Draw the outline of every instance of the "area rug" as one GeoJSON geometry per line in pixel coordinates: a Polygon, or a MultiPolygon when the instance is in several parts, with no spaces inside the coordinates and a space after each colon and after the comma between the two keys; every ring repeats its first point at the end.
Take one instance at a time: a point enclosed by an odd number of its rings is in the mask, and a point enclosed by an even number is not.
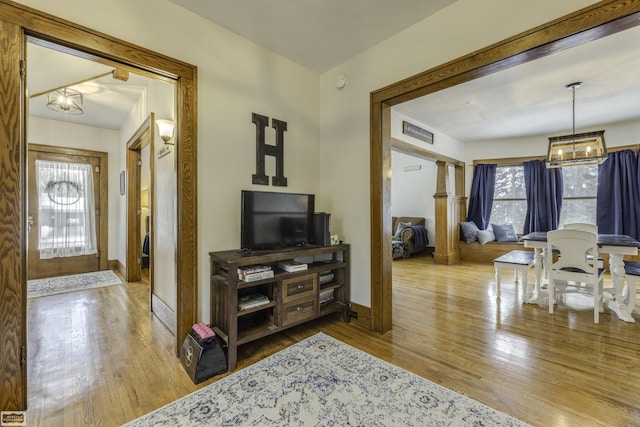
{"type": "Polygon", "coordinates": [[[32,298],[58,294],[76,291],[96,288],[120,284],[122,283],[118,278],[113,271],[109,270],[102,271],[40,279],[29,280],[27,283],[27,294],[28,298],[32,298]]]}
{"type": "Polygon", "coordinates": [[[238,371],[157,410],[130,422],[127,426],[299,426],[527,426],[520,421],[478,402],[379,359],[324,334],[319,333],[242,370],[238,371]]]}

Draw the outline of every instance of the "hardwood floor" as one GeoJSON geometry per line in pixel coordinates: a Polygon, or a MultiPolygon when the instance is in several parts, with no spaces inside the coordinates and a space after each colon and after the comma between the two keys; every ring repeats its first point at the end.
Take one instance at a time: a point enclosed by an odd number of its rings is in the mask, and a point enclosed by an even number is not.
{"type": "MultiPolygon", "coordinates": [[[[600,324],[594,324],[588,298],[575,295],[558,305],[554,315],[549,315],[546,307],[522,304],[519,288],[505,270],[501,300],[495,299],[495,281],[492,265],[466,263],[454,266],[434,265],[431,257],[415,256],[409,259],[393,261],[394,329],[384,335],[372,333],[353,324],[343,324],[337,317],[315,321],[240,347],[238,370],[307,337],[321,331],[394,364],[536,426],[640,426],[640,313],[633,313],[639,324],[620,322],[607,308],[600,318],[600,324]]],[[[149,314],[147,284],[139,282],[87,291],[33,299],[28,301],[29,373],[27,424],[49,426],[120,425],[219,379],[222,375],[195,386],[184,372],[173,352],[173,338],[162,324],[149,314]]]]}

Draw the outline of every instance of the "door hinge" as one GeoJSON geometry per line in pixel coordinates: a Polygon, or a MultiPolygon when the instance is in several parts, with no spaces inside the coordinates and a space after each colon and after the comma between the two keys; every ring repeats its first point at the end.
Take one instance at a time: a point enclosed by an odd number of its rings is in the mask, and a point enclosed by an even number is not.
{"type": "Polygon", "coordinates": [[[99,215],[101,214],[101,210],[100,208],[96,208],[95,211],[95,215],[99,215]]]}
{"type": "Polygon", "coordinates": [[[24,60],[20,60],[19,63],[20,73],[21,79],[24,79],[26,70],[25,69],[25,64],[24,60]]]}
{"type": "Polygon", "coordinates": [[[26,361],[26,348],[25,346],[21,346],[20,363],[21,368],[25,368],[27,364],[26,361]]]}
{"type": "Polygon", "coordinates": [[[95,166],[95,173],[100,173],[100,166],[95,166]]]}
{"type": "Polygon", "coordinates": [[[100,256],[101,256],[99,251],[97,252],[96,253],[96,258],[100,258],[100,256]]]}
{"type": "Polygon", "coordinates": [[[142,165],[142,161],[140,160],[138,160],[138,166],[141,167],[142,165]]]}

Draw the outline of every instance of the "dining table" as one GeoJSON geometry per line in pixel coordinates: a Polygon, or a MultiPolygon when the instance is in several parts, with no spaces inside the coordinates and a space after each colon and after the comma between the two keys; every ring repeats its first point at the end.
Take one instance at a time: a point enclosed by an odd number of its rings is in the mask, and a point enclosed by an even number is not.
{"type": "MultiPolygon", "coordinates": [[[[640,241],[627,235],[619,234],[597,234],[598,253],[609,255],[609,264],[611,280],[611,294],[603,296],[604,303],[622,320],[626,322],[636,322],[632,315],[635,303],[635,281],[625,281],[624,255],[637,256],[640,245],[640,241]]],[[[524,303],[538,303],[542,302],[541,296],[542,282],[548,279],[547,275],[549,262],[547,247],[547,232],[532,232],[521,237],[525,247],[534,249],[534,264],[535,284],[532,296],[524,296],[524,303]]]]}

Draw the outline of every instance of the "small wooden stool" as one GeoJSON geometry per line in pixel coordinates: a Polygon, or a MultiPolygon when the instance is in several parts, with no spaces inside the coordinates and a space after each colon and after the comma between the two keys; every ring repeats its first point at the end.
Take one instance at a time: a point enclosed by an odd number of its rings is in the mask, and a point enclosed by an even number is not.
{"type": "Polygon", "coordinates": [[[523,294],[523,300],[527,298],[528,274],[528,270],[534,263],[534,251],[513,250],[493,260],[495,270],[497,289],[497,297],[500,298],[501,294],[501,269],[507,268],[514,269],[515,283],[518,283],[518,272],[521,272],[522,276],[523,294]]]}

